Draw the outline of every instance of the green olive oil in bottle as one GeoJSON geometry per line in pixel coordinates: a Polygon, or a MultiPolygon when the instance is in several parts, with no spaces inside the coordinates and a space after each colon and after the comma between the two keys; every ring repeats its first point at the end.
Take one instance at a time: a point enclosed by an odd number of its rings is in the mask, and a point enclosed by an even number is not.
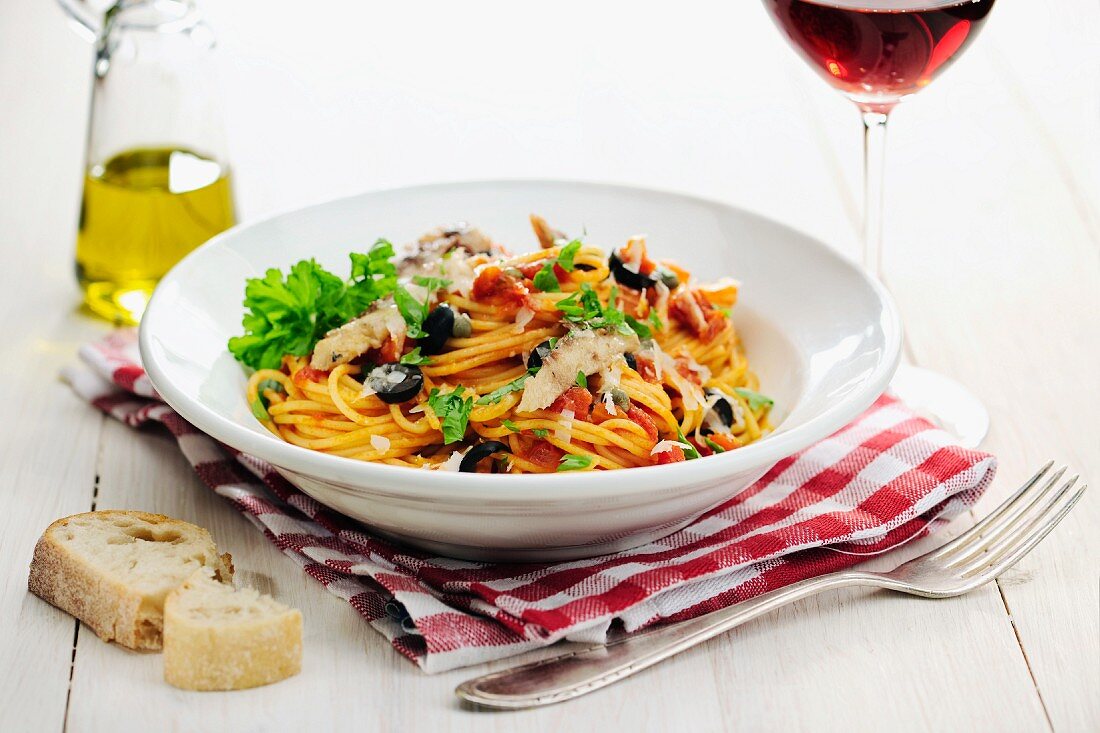
{"type": "Polygon", "coordinates": [[[158,280],[186,254],[211,237],[235,224],[229,173],[222,165],[193,151],[165,147],[132,149],[114,156],[102,164],[94,165],[86,172],[76,250],[76,273],[89,309],[114,322],[136,324],[158,280]]]}

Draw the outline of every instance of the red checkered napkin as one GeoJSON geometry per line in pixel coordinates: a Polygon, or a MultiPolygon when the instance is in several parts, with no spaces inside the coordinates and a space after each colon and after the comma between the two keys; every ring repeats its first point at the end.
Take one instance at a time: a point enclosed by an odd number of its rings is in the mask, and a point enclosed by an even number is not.
{"type": "Polygon", "coordinates": [[[952,445],[948,437],[893,398],[885,395],[848,427],[774,466],[760,481],[678,533],[632,550],[598,558],[553,564],[486,564],[437,557],[391,544],[368,534],[361,525],[328,509],[295,489],[262,460],[229,449],[195,429],[159,399],[139,364],[133,331],[119,331],[80,350],[83,363],[63,373],[78,394],[106,413],[134,427],[159,422],[169,430],[203,482],[234,505],[278,547],[324,587],[345,600],[388,639],[397,650],[431,673],[517,654],[561,639],[600,642],[617,619],[629,632],[657,622],[691,618],[805,578],[847,567],[931,530],[970,507],[994,477],[996,458],[952,445]]]}

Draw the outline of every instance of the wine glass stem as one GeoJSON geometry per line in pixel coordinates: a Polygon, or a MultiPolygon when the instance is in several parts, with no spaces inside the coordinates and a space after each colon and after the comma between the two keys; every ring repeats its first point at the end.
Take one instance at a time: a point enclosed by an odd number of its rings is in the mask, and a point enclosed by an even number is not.
{"type": "Polygon", "coordinates": [[[864,128],[864,218],[863,241],[863,262],[866,270],[878,279],[882,280],[882,233],[885,148],[888,112],[863,110],[862,117],[864,128]]]}

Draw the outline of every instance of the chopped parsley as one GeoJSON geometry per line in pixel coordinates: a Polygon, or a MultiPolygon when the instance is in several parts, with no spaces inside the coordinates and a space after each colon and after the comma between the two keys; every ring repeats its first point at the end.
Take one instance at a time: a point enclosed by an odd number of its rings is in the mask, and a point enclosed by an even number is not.
{"type": "Polygon", "coordinates": [[[769,408],[775,404],[772,398],[750,389],[737,387],[733,389],[737,394],[746,400],[750,409],[756,411],[762,408],[769,408]]]}
{"type": "Polygon", "coordinates": [[[629,315],[625,315],[625,319],[626,325],[636,333],[641,340],[652,339],[652,331],[650,327],[629,315]]]}
{"type": "Polygon", "coordinates": [[[609,294],[609,302],[606,306],[601,302],[597,293],[588,283],[582,283],[580,289],[555,304],[558,310],[562,312],[564,320],[587,328],[616,330],[625,335],[635,334],[641,339],[652,338],[652,332],[647,326],[617,308],[614,304],[618,296],[618,288],[612,287],[609,294]]]}
{"type": "Polygon", "coordinates": [[[561,249],[557,257],[557,263],[561,268],[567,272],[572,272],[575,268],[574,259],[582,245],[581,240],[575,239],[570,242],[561,249]]]}
{"type": "Polygon", "coordinates": [[[677,433],[678,441],[687,447],[683,449],[686,460],[696,459],[701,457],[698,451],[686,438],[683,433],[681,428],[677,425],[677,433]]]}
{"type": "Polygon", "coordinates": [[[482,406],[499,403],[504,396],[511,393],[523,389],[524,383],[531,375],[536,370],[529,370],[527,373],[481,397],[477,401],[477,405],[482,406]]]}
{"type": "Polygon", "coordinates": [[[557,468],[557,472],[580,470],[587,468],[592,464],[592,457],[585,455],[568,454],[563,455],[557,468]]]}
{"type": "Polygon", "coordinates": [[[256,399],[250,405],[252,413],[258,420],[265,421],[269,421],[270,417],[263,400],[262,396],[257,395],[256,399]]]}
{"type": "Polygon", "coordinates": [[[561,292],[560,284],[554,271],[554,265],[553,261],[547,261],[535,275],[533,279],[533,283],[536,288],[543,292],[561,292]]]}
{"type": "Polygon", "coordinates": [[[285,392],[283,385],[279,382],[273,379],[264,379],[257,386],[257,396],[250,406],[252,412],[255,417],[262,421],[270,421],[270,415],[267,410],[268,402],[264,395],[264,391],[271,390],[282,393],[285,392]]]}
{"type": "Polygon", "coordinates": [[[544,438],[548,437],[549,433],[549,429],[539,428],[535,428],[531,431],[536,437],[540,438],[544,438]]]}
{"type": "Polygon", "coordinates": [[[587,389],[587,376],[583,370],[578,370],[576,381],[576,386],[587,389]]]}
{"type": "Polygon", "coordinates": [[[395,303],[407,326],[407,335],[411,338],[419,338],[426,335],[422,329],[422,325],[428,314],[428,301],[420,302],[403,286],[397,285],[394,291],[394,297],[395,303]]]}
{"type": "Polygon", "coordinates": [[[393,292],[395,303],[407,326],[407,333],[410,338],[420,338],[427,335],[423,330],[423,324],[431,310],[431,297],[437,291],[450,285],[451,281],[444,278],[429,277],[418,275],[413,278],[413,283],[424,288],[427,292],[423,302],[419,301],[402,285],[396,285],[393,292]]]}
{"type": "Polygon", "coordinates": [[[429,277],[418,275],[413,277],[413,283],[427,289],[430,294],[442,289],[449,287],[453,282],[445,278],[429,277]]]}
{"type": "Polygon", "coordinates": [[[429,406],[440,421],[445,444],[461,441],[465,435],[473,402],[473,397],[461,397],[465,391],[465,386],[460,385],[448,393],[443,393],[437,388],[433,388],[428,399],[429,406]]]}
{"type": "Polygon", "coordinates": [[[522,430],[516,426],[513,422],[507,419],[503,419],[501,424],[511,432],[518,433],[522,430]]]}
{"type": "Polygon", "coordinates": [[[399,361],[401,364],[410,365],[427,365],[432,363],[430,357],[421,355],[421,348],[418,346],[402,356],[399,361]]]}
{"type": "Polygon", "coordinates": [[[542,292],[560,292],[561,288],[555,270],[555,264],[567,273],[575,270],[575,257],[582,245],[581,240],[573,240],[561,248],[557,257],[547,260],[533,278],[533,285],[542,292]]]}

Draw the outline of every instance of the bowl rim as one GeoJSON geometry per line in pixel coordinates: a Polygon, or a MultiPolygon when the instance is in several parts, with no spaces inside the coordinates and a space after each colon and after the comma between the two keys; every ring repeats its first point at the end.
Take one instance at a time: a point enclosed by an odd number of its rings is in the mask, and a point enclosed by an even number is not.
{"type": "Polygon", "coordinates": [[[705,207],[725,209],[809,241],[838,265],[853,272],[874,293],[882,308],[878,324],[884,336],[883,356],[870,373],[847,397],[801,424],[739,449],[702,460],[630,469],[631,482],[615,481],[615,471],[587,471],[517,476],[418,470],[333,456],[290,444],[224,417],[177,388],[155,357],[149,314],[160,309],[165,290],[158,287],[152,295],[139,328],[139,350],[144,368],[159,396],[198,430],[234,448],[269,462],[273,467],[318,480],[338,483],[349,489],[412,499],[434,498],[460,501],[526,501],[542,504],[583,499],[617,498],[712,482],[742,473],[766,470],[778,461],[816,443],[846,425],[872,405],[886,389],[901,359],[902,325],[899,311],[887,288],[864,269],[816,237],[774,219],[730,203],[693,194],[632,184],[552,178],[498,178],[429,183],[372,190],[336,197],[277,212],[230,227],[188,254],[161,279],[167,281],[184,265],[248,229],[316,208],[367,197],[442,189],[521,185],[596,188],[676,199],[705,207]]]}

